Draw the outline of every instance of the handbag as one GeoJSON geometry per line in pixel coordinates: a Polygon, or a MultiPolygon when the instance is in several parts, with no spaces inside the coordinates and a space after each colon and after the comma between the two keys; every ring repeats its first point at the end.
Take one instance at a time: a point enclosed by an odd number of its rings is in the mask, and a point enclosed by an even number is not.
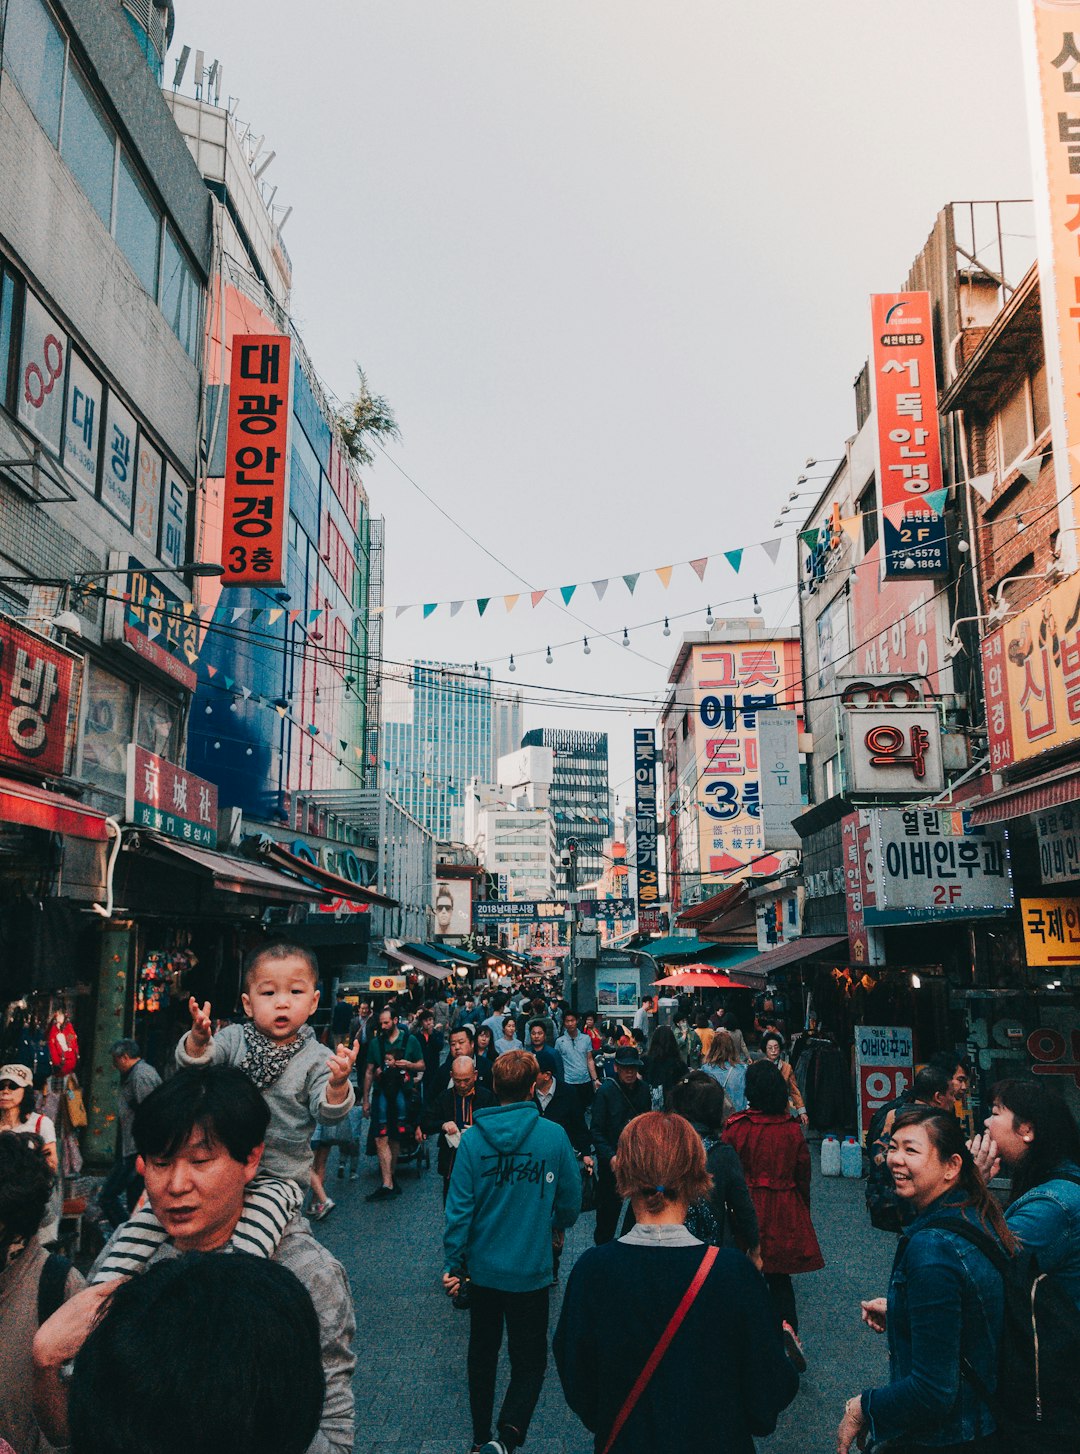
{"type": "Polygon", "coordinates": [[[602,1450],[602,1454],[609,1454],[630,1415],[652,1378],[663,1357],[699,1293],[716,1259],[719,1248],[711,1246],[706,1249],[697,1271],[645,1365],[631,1389],[612,1426],[602,1450]]]}
{"type": "MultiPolygon", "coordinates": [[[[595,1212],[597,1205],[597,1180],[595,1170],[591,1172],[581,1166],[581,1185],[582,1189],[581,1206],[581,1213],[595,1212]]],[[[578,1157],[580,1167],[581,1156],[578,1157]]]]}
{"type": "Polygon", "coordinates": [[[66,1079],[64,1085],[64,1094],[68,1119],[71,1126],[76,1129],[86,1127],[88,1122],[83,1096],[75,1075],[69,1075],[66,1079]]]}

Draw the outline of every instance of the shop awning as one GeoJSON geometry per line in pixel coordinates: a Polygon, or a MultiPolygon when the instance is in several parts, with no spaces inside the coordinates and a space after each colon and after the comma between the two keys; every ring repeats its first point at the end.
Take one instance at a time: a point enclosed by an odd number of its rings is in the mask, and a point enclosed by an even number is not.
{"type": "Polygon", "coordinates": [[[679,958],[693,958],[700,959],[704,954],[718,950],[718,945],[692,937],[671,936],[648,941],[639,946],[643,952],[658,960],[671,960],[679,958]]]}
{"type": "Polygon", "coordinates": [[[426,941],[421,947],[424,954],[428,955],[440,964],[448,964],[453,963],[471,965],[478,965],[481,961],[481,956],[465,949],[433,944],[426,941]]]}
{"type": "Polygon", "coordinates": [[[337,897],[359,905],[376,906],[390,909],[400,907],[398,901],[371,888],[357,884],[351,880],[333,873],[298,856],[274,842],[267,842],[260,845],[259,854],[278,867],[297,875],[337,897]]]}
{"type": "Polygon", "coordinates": [[[747,959],[731,972],[737,980],[754,985],[762,984],[773,970],[807,959],[816,953],[847,945],[847,936],[827,936],[804,936],[747,959]]]}
{"type": "Polygon", "coordinates": [[[329,896],[325,891],[311,887],[273,868],[247,860],[186,844],[154,834],[139,831],[140,852],[159,859],[164,859],[185,870],[210,879],[215,890],[268,900],[296,903],[326,903],[329,896]]]}
{"type": "Polygon", "coordinates": [[[452,972],[448,964],[438,964],[423,957],[419,946],[408,944],[394,945],[390,942],[386,942],[382,951],[385,957],[429,976],[441,982],[452,978],[452,972]]]}
{"type": "Polygon", "coordinates": [[[972,825],[977,827],[1008,820],[1080,801],[1080,768],[1074,764],[1030,779],[1023,783],[1012,785],[973,802],[970,808],[972,825]]]}
{"type": "Polygon", "coordinates": [[[706,988],[729,989],[746,987],[722,971],[711,971],[706,965],[682,967],[669,976],[653,982],[654,986],[661,988],[706,988]]]}
{"type": "Polygon", "coordinates": [[[105,814],[84,805],[74,798],[7,778],[0,778],[0,820],[91,841],[104,842],[109,836],[105,814]]]}

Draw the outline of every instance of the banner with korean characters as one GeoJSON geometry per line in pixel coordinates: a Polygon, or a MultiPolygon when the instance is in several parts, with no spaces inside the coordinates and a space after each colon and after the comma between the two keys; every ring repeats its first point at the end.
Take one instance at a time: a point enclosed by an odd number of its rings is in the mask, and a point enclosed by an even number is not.
{"type": "Polygon", "coordinates": [[[217,840],[217,787],[132,743],[128,745],[127,768],[126,816],[128,822],[198,846],[215,848],[217,840]]]}
{"type": "Polygon", "coordinates": [[[1080,804],[1068,804],[1032,815],[1038,847],[1040,879],[1042,884],[1072,884],[1080,880],[1080,804]]]}
{"type": "Polygon", "coordinates": [[[644,905],[655,903],[659,896],[659,866],[657,824],[657,790],[655,733],[652,728],[638,728],[633,730],[635,801],[635,864],[638,901],[644,905]]]}
{"type": "Polygon", "coordinates": [[[269,586],[285,584],[288,511],[289,453],[288,443],[291,387],[291,340],[288,336],[239,334],[233,337],[231,364],[222,540],[223,586],[269,586]]]}
{"type": "Polygon", "coordinates": [[[959,810],[913,808],[872,810],[871,839],[875,876],[875,904],[864,903],[864,920],[870,926],[889,926],[1007,915],[1015,905],[1007,830],[1000,824],[972,827],[969,814],[959,810]]]}
{"type": "Polygon", "coordinates": [[[507,922],[564,921],[568,906],[567,901],[501,900],[473,902],[473,919],[477,924],[507,922]]]}
{"type": "Polygon", "coordinates": [[[34,775],[62,777],[68,773],[82,678],[82,659],[7,617],[0,615],[0,767],[14,766],[32,771],[34,775]]]}
{"type": "Polygon", "coordinates": [[[120,552],[110,552],[109,565],[119,581],[124,570],[122,591],[113,586],[106,601],[103,632],[105,640],[123,643],[145,661],[189,690],[194,691],[196,684],[195,667],[199,659],[199,618],[191,604],[183,601],[171,591],[136,558],[120,552]]]}
{"type": "Polygon", "coordinates": [[[939,417],[930,296],[924,292],[900,292],[871,296],[872,333],[871,374],[877,422],[878,499],[882,546],[882,576],[884,580],[943,576],[949,572],[939,425],[939,417]]]}
{"type": "Polygon", "coordinates": [[[1025,947],[1026,961],[1029,968],[1080,964],[1080,899],[1073,897],[1022,898],[1020,902],[1025,947]]]}
{"type": "Polygon", "coordinates": [[[990,764],[994,771],[1080,739],[1080,574],[1075,574],[987,636],[981,644],[986,695],[990,764]]]}
{"type": "Polygon", "coordinates": [[[863,1145],[873,1115],[886,1104],[897,1098],[914,1083],[913,1033],[909,1027],[859,1025],[855,1027],[855,1050],[860,1136],[863,1145]]]}
{"type": "Polygon", "coordinates": [[[861,809],[841,819],[841,835],[847,926],[851,962],[859,965],[885,963],[882,937],[878,931],[867,926],[865,910],[876,905],[871,839],[871,810],[861,809]]]}
{"type": "Polygon", "coordinates": [[[64,416],[64,397],[68,344],[68,335],[28,289],[25,293],[19,380],[18,417],[59,457],[64,416]]]}

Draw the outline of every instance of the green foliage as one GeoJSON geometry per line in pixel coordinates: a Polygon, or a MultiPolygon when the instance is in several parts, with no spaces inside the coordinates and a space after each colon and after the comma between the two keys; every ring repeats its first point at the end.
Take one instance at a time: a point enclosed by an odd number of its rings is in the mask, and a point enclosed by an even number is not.
{"type": "Polygon", "coordinates": [[[343,444],[353,463],[359,467],[370,465],[375,459],[370,445],[388,440],[400,440],[400,432],[393,409],[385,397],[372,393],[364,370],[357,365],[358,387],[356,395],[343,406],[337,417],[343,444]]]}

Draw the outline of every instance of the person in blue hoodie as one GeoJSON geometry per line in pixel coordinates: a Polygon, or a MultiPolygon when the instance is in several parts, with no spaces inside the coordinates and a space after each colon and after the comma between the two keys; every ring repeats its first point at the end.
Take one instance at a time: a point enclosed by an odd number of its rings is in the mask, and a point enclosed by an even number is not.
{"type": "Polygon", "coordinates": [[[443,1284],[449,1296],[457,1296],[466,1277],[470,1280],[470,1334],[467,1364],[474,1454],[512,1454],[523,1442],[544,1381],[548,1352],[549,1290],[553,1282],[553,1249],[576,1220],[581,1208],[581,1179],[576,1157],[563,1127],[540,1117],[532,1097],[538,1071],[536,1057],[522,1049],[500,1055],[493,1068],[493,1088],[500,1104],[477,1110],[472,1126],[463,1132],[450,1182],[445,1211],[443,1284]],[[491,1437],[497,1367],[505,1322],[511,1376],[497,1422],[497,1437],[491,1437]]]}

